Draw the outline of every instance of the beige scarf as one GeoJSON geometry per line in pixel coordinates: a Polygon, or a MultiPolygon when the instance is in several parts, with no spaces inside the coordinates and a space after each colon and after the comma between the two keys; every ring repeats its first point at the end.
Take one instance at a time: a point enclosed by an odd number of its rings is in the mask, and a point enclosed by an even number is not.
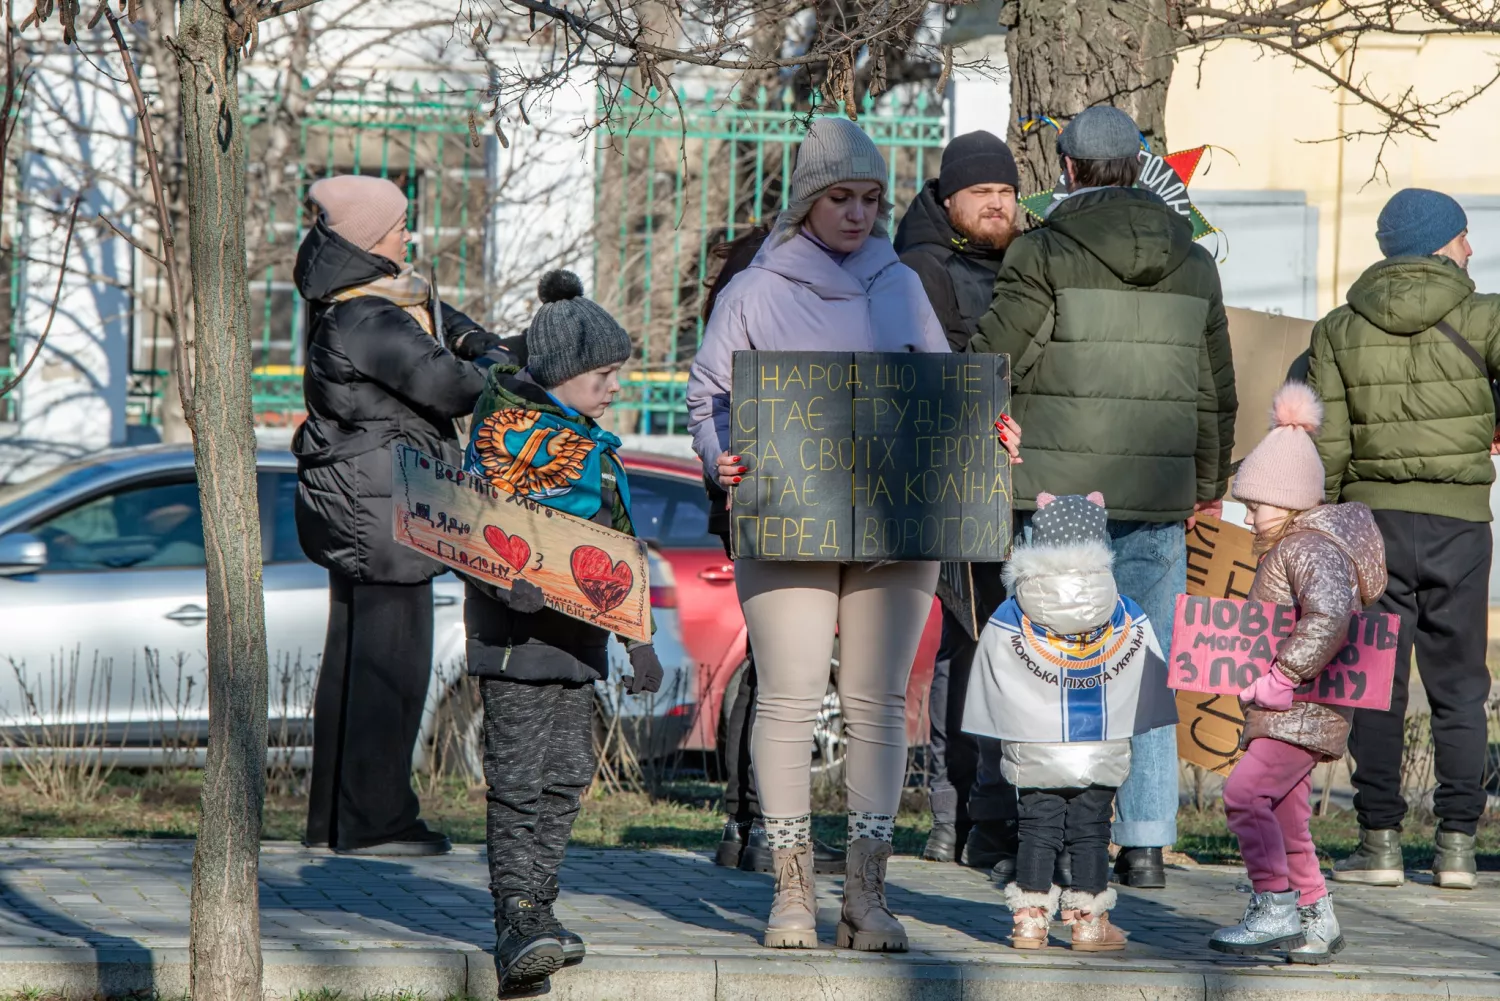
{"type": "Polygon", "coordinates": [[[397,305],[413,317],[429,336],[435,336],[432,289],[428,281],[419,275],[411,265],[405,265],[398,275],[382,277],[366,284],[345,289],[332,296],[333,301],[340,302],[371,295],[386,299],[397,305]]]}

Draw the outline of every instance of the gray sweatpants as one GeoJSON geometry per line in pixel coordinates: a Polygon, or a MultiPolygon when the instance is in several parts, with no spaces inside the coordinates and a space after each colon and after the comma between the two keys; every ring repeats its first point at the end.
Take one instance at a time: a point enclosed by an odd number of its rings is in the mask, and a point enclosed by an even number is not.
{"type": "Polygon", "coordinates": [[[845,769],[849,811],[895,816],[906,771],[906,688],[911,668],[931,606],[939,569],[938,563],[904,562],[868,569],[858,564],[785,562],[737,560],[736,582],[756,660],[759,687],[751,748],[762,811],[767,818],[795,818],[809,813],[813,725],[825,695],[836,628],[841,645],[837,678],[847,746],[845,769]]]}
{"type": "Polygon", "coordinates": [[[481,683],[484,711],[485,748],[484,767],[488,787],[486,836],[491,888],[497,907],[507,896],[526,895],[544,903],[556,898],[556,878],[583,794],[592,780],[595,764],[592,734],[593,684],[531,683],[486,679],[481,683]]]}

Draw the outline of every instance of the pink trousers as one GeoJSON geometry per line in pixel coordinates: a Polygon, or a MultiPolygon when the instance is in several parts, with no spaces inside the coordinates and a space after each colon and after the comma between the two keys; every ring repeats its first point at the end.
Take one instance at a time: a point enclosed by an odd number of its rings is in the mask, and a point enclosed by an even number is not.
{"type": "Polygon", "coordinates": [[[1229,829],[1237,836],[1252,885],[1256,893],[1299,891],[1301,906],[1308,906],[1327,893],[1309,826],[1311,811],[1311,772],[1321,757],[1303,748],[1272,738],[1252,739],[1247,751],[1226,782],[1223,795],[1229,829]]]}

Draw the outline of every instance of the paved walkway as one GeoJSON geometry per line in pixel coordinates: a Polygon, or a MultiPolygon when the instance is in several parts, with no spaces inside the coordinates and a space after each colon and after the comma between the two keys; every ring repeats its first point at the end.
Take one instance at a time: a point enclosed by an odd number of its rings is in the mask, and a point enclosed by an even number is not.
{"type": "MultiPolygon", "coordinates": [[[[706,856],[682,851],[575,851],[569,851],[559,915],[590,944],[589,960],[554,977],[553,997],[587,999],[671,998],[675,1001],[739,998],[974,999],[1016,997],[1018,989],[1046,989],[1050,997],[1144,1001],[1358,994],[1386,997],[1500,997],[1500,875],[1484,874],[1475,892],[1437,891],[1420,876],[1400,890],[1340,889],[1337,903],[1351,945],[1334,966],[1311,968],[1220,956],[1205,948],[1209,931],[1238,919],[1249,891],[1242,870],[1217,866],[1172,871],[1167,892],[1122,891],[1116,919],[1132,935],[1131,949],[1117,956],[1081,956],[1057,946],[1042,954],[1013,952],[1003,942],[1008,918],[996,890],[976,871],[900,858],[891,863],[891,903],[911,934],[913,952],[901,957],[860,956],[831,948],[839,880],[820,879],[820,926],[826,947],[815,952],[768,952],[756,940],[770,896],[769,877],[716,869],[706,856]]],[[[494,937],[482,850],[464,847],[443,858],[417,861],[357,860],[283,844],[267,844],[262,857],[262,919],[267,991],[284,996],[328,986],[354,998],[393,990],[420,991],[431,1001],[458,994],[493,998],[496,983],[488,950],[494,937]]],[[[0,869],[0,995],[31,987],[81,996],[151,991],[168,998],[185,994],[191,843],[63,840],[5,842],[0,869]]]]}

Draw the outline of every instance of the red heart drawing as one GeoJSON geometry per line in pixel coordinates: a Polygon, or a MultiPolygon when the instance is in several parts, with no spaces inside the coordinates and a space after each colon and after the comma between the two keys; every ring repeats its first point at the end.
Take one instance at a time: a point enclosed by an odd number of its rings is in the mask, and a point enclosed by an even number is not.
{"type": "Polygon", "coordinates": [[[491,525],[484,528],[483,533],[485,540],[498,555],[518,571],[524,569],[530,557],[532,551],[528,542],[518,535],[508,535],[498,527],[491,525]]]}
{"type": "Polygon", "coordinates": [[[621,561],[612,564],[610,555],[602,549],[589,545],[576,547],[572,553],[570,563],[573,576],[584,596],[602,612],[607,612],[623,603],[634,583],[633,573],[629,565],[621,561]]]}

